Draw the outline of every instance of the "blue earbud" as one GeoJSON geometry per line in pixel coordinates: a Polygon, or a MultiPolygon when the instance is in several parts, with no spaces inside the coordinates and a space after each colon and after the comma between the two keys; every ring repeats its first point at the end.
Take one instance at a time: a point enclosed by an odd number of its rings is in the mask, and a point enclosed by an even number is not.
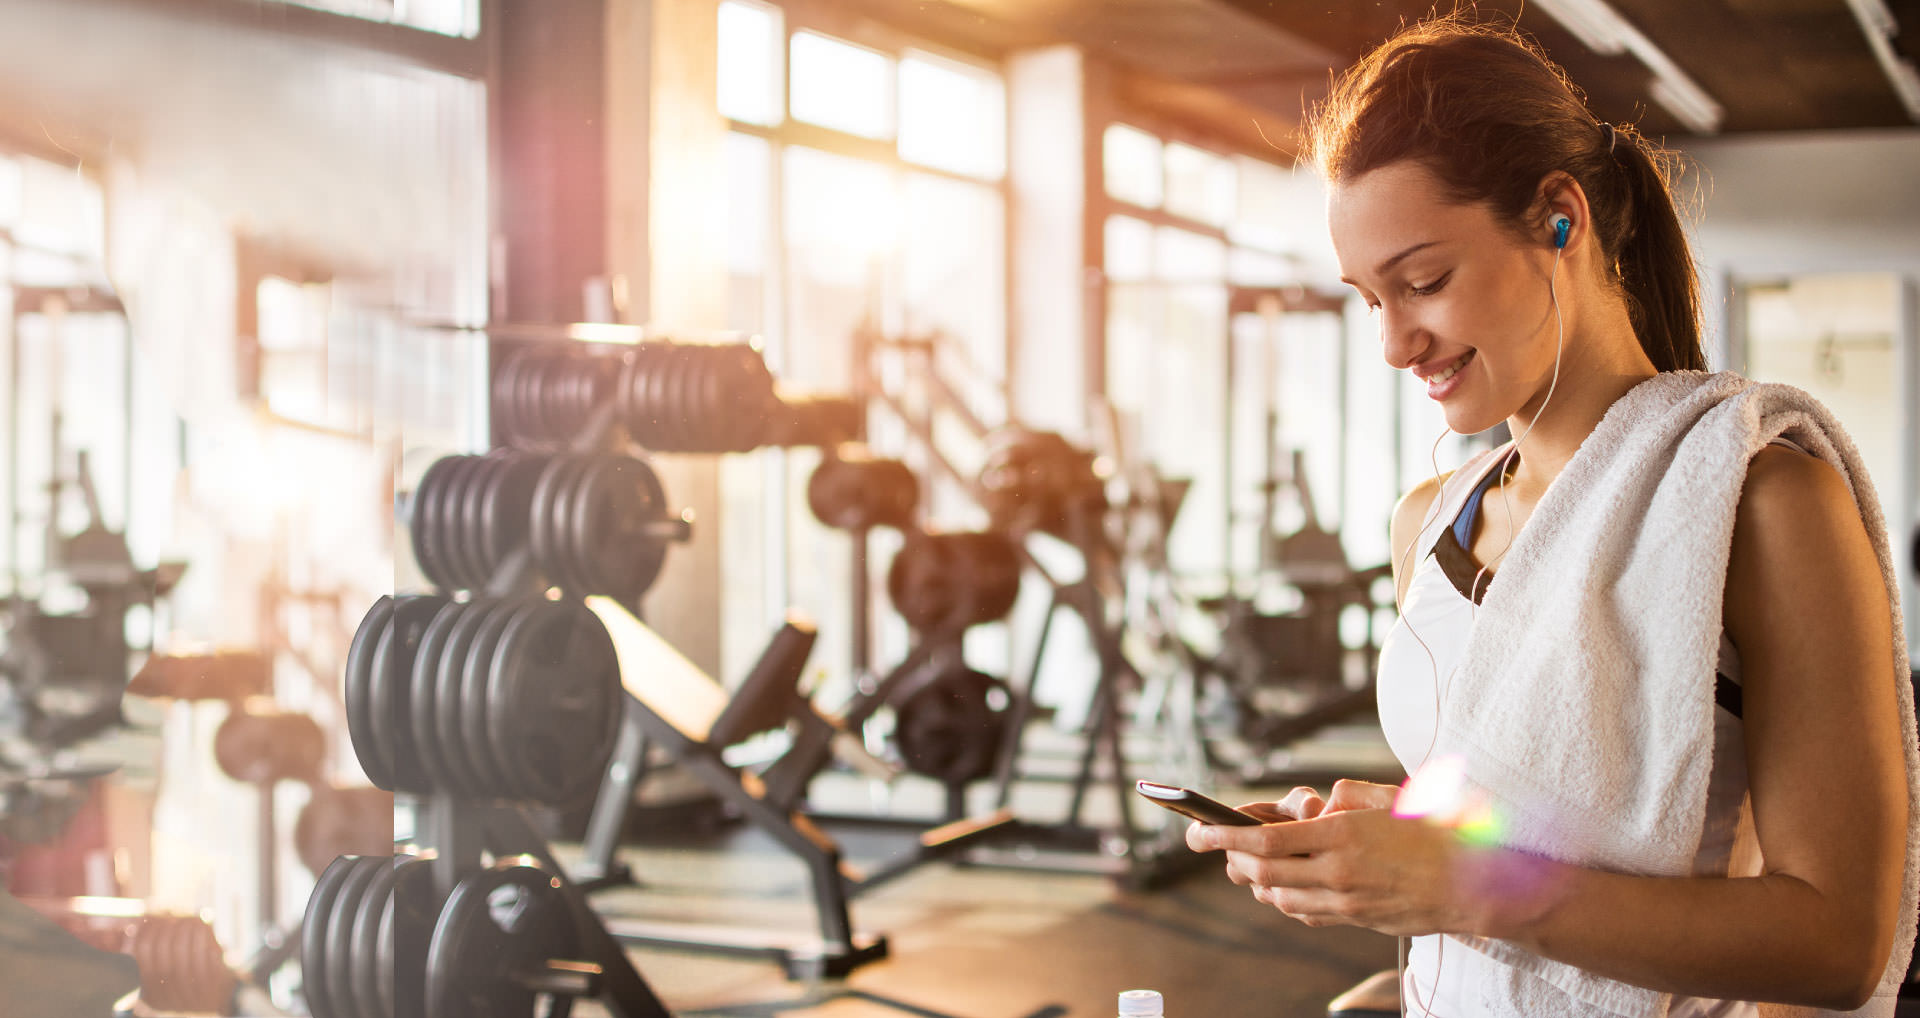
{"type": "Polygon", "coordinates": [[[1571,218],[1564,214],[1556,214],[1549,220],[1553,230],[1553,243],[1556,248],[1564,248],[1567,243],[1572,223],[1571,218]]]}

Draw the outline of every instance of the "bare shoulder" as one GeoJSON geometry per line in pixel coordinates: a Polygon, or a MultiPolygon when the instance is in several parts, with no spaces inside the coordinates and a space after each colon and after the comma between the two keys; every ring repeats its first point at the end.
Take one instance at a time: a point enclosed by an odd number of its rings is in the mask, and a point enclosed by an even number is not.
{"type": "Polygon", "coordinates": [[[1402,594],[1405,588],[1405,577],[1401,575],[1401,564],[1417,537],[1451,473],[1449,472],[1422,481],[1404,495],[1396,505],[1391,522],[1390,537],[1393,570],[1402,594]]]}
{"type": "Polygon", "coordinates": [[[1793,612],[1807,613],[1813,600],[1833,609],[1844,602],[1863,612],[1886,597],[1871,539],[1845,478],[1824,460],[1784,447],[1770,446],[1757,453],[1750,461],[1737,512],[1732,541],[1726,609],[1729,629],[1746,629],[1759,624],[1785,624],[1793,612]]]}
{"type": "Polygon", "coordinates": [[[1760,450],[1750,460],[1740,503],[1739,521],[1769,533],[1783,527],[1803,535],[1807,526],[1826,527],[1843,524],[1849,530],[1864,530],[1849,486],[1838,470],[1821,459],[1787,447],[1770,445],[1760,450]]]}

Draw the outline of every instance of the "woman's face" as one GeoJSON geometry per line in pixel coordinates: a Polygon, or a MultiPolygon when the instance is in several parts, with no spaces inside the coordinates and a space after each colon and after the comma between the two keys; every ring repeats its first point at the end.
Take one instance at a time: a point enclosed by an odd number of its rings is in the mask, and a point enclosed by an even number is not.
{"type": "Polygon", "coordinates": [[[1436,177],[1421,164],[1403,160],[1331,186],[1328,206],[1332,240],[1346,281],[1356,288],[1378,318],[1384,357],[1394,368],[1410,370],[1441,405],[1450,430],[1466,435],[1482,431],[1523,410],[1531,416],[1544,396],[1553,373],[1557,339],[1555,313],[1547,291],[1554,254],[1544,227],[1538,244],[1528,244],[1498,223],[1486,206],[1459,204],[1446,196],[1436,177]]]}

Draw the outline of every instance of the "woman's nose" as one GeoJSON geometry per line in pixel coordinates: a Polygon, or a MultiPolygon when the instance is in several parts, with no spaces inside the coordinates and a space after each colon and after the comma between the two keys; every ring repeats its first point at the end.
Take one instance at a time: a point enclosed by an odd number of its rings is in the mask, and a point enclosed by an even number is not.
{"type": "Polygon", "coordinates": [[[1430,337],[1410,315],[1382,308],[1377,314],[1380,322],[1380,337],[1383,356],[1389,365],[1398,370],[1402,370],[1419,361],[1421,356],[1430,344],[1430,337]]]}

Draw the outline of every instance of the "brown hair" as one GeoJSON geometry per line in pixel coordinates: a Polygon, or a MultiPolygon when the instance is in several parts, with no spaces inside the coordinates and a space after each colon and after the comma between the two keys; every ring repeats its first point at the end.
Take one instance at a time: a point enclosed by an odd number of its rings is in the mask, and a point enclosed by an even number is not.
{"type": "Polygon", "coordinates": [[[1404,28],[1337,78],[1330,95],[1309,112],[1304,153],[1329,181],[1350,180],[1368,171],[1406,159],[1419,160],[1462,202],[1487,205],[1498,218],[1525,235],[1539,229],[1539,185],[1549,174],[1560,170],[1575,179],[1587,195],[1594,232],[1624,294],[1636,337],[1660,371],[1705,368],[1695,267],[1670,186],[1680,169],[1676,155],[1644,137],[1634,127],[1605,125],[1588,112],[1581,93],[1541,51],[1509,26],[1474,22],[1457,13],[1404,28]]]}

